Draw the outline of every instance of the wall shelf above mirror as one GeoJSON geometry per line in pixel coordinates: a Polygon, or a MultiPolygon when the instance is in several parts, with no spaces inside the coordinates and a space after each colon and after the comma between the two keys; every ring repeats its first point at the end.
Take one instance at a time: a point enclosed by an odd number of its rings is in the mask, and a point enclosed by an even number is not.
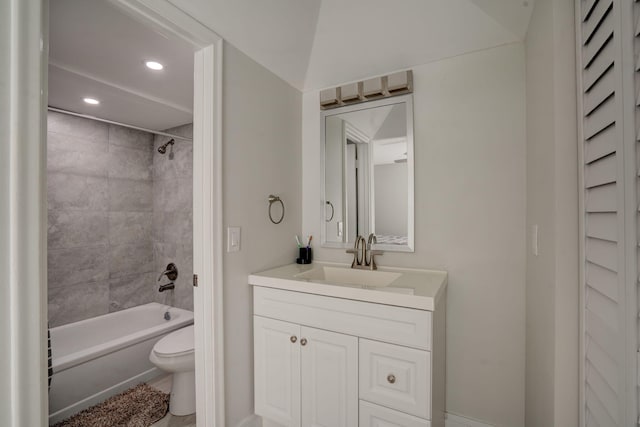
{"type": "Polygon", "coordinates": [[[323,144],[322,169],[323,173],[322,186],[321,215],[322,247],[347,248],[353,245],[358,234],[365,237],[372,233],[378,237],[375,247],[387,251],[414,252],[414,167],[413,106],[411,94],[321,111],[321,140],[323,144]]]}

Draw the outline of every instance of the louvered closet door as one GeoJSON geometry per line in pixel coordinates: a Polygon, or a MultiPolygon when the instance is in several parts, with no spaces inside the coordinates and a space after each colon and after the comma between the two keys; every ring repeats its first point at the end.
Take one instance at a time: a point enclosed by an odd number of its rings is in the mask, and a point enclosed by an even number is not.
{"type": "MultiPolygon", "coordinates": [[[[636,153],[635,170],[636,195],[635,206],[639,211],[635,211],[636,219],[636,228],[635,232],[636,238],[636,262],[634,274],[638,279],[638,267],[640,264],[640,249],[638,243],[640,243],[640,236],[637,234],[640,232],[640,206],[637,204],[640,199],[640,2],[636,0],[632,3],[633,31],[632,37],[633,42],[634,68],[633,73],[634,89],[634,122],[633,130],[635,134],[635,142],[634,144],[636,153]]],[[[638,392],[640,385],[640,351],[637,350],[640,345],[640,336],[637,335],[640,331],[640,311],[636,319],[636,392],[635,410],[637,415],[638,408],[640,408],[640,392],[638,392]]],[[[636,312],[638,312],[637,308],[640,307],[640,292],[636,292],[636,312]]],[[[640,424],[640,416],[637,423],[640,424]]],[[[636,291],[638,284],[636,281],[636,291]]]]}
{"type": "Polygon", "coordinates": [[[624,142],[622,120],[623,99],[622,88],[620,33],[620,0],[580,0],[580,12],[581,21],[582,112],[584,209],[584,253],[583,314],[583,368],[582,372],[583,412],[582,417],[586,426],[631,426],[626,417],[626,354],[624,210],[624,142]]]}

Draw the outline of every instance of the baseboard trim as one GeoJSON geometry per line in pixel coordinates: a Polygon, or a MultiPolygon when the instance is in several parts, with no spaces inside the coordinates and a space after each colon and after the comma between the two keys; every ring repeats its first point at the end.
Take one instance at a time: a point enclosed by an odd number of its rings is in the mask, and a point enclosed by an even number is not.
{"type": "Polygon", "coordinates": [[[247,417],[240,422],[237,426],[238,427],[261,427],[262,425],[262,421],[260,417],[254,414],[247,417]]]}
{"type": "Polygon", "coordinates": [[[450,413],[446,413],[445,422],[445,427],[495,427],[495,426],[481,421],[450,413]]]}
{"type": "MultiPolygon", "coordinates": [[[[446,413],[445,420],[445,427],[495,427],[495,426],[481,421],[450,413],[446,413]]],[[[254,415],[249,416],[240,422],[236,427],[262,427],[262,421],[260,417],[254,414],[254,415]]]]}

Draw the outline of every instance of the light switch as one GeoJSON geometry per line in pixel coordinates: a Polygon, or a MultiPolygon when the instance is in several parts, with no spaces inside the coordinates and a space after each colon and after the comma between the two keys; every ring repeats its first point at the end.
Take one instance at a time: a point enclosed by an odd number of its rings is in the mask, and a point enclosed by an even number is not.
{"type": "Polygon", "coordinates": [[[227,231],[227,252],[240,252],[241,231],[240,227],[228,227],[227,231]]]}

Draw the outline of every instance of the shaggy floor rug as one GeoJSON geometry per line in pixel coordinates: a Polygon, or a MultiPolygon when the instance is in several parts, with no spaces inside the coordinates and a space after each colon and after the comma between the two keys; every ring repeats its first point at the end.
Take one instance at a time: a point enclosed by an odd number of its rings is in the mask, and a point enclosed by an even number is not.
{"type": "Polygon", "coordinates": [[[167,412],[169,404],[169,395],[144,384],[140,384],[87,409],[57,424],[52,427],[147,427],[164,417],[167,412]]]}

